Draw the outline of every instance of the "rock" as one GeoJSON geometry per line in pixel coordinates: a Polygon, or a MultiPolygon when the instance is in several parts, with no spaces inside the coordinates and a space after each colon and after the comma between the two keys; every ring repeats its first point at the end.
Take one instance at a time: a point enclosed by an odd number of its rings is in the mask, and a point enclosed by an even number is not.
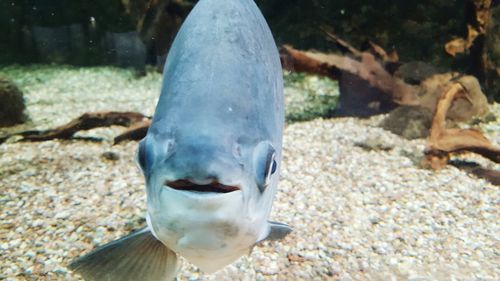
{"type": "Polygon", "coordinates": [[[340,94],[338,107],[335,111],[335,115],[344,116],[369,117],[377,114],[386,113],[393,109],[397,106],[391,99],[389,95],[374,87],[370,86],[368,82],[359,78],[355,75],[345,72],[343,72],[339,81],[340,94]]]}
{"type": "Polygon", "coordinates": [[[380,124],[381,127],[393,133],[401,136],[407,139],[427,138],[432,121],[432,112],[426,108],[418,106],[401,106],[391,112],[380,124]]]}
{"type": "Polygon", "coordinates": [[[102,153],[101,156],[104,159],[112,161],[116,161],[119,160],[120,157],[119,154],[111,151],[109,151],[102,153]]]}
{"type": "Polygon", "coordinates": [[[390,248],[388,244],[383,242],[377,242],[376,244],[372,246],[372,250],[376,253],[380,255],[386,255],[390,251],[389,247],[390,248]]]}
{"type": "Polygon", "coordinates": [[[414,165],[418,167],[422,167],[424,156],[424,155],[421,151],[417,150],[407,150],[403,149],[399,151],[399,153],[400,155],[409,159],[414,165]]]}
{"type": "Polygon", "coordinates": [[[420,106],[401,106],[394,110],[381,122],[380,126],[385,129],[402,136],[407,139],[427,138],[432,121],[433,113],[438,99],[447,89],[451,83],[459,82],[467,89],[470,100],[462,99],[456,99],[447,114],[448,121],[447,126],[452,126],[454,122],[469,122],[473,123],[483,119],[488,120],[492,119],[482,116],[488,116],[489,109],[486,97],[482,92],[478,80],[472,76],[464,76],[458,77],[456,73],[447,73],[432,76],[421,83],[420,100],[420,106]]]}
{"type": "Polygon", "coordinates": [[[299,254],[289,253],[287,255],[287,259],[291,262],[304,262],[305,260],[305,258],[299,254]]]}
{"type": "Polygon", "coordinates": [[[16,85],[5,78],[0,77],[0,126],[10,126],[24,122],[28,119],[24,112],[25,108],[23,93],[16,85]]]}
{"type": "Polygon", "coordinates": [[[379,224],[381,220],[380,219],[380,218],[376,216],[373,216],[369,218],[369,221],[374,225],[379,224]]]}
{"type": "Polygon", "coordinates": [[[491,112],[483,116],[476,116],[471,119],[469,123],[470,125],[475,126],[484,123],[496,122],[497,120],[496,115],[491,112]]]}
{"type": "Polygon", "coordinates": [[[470,101],[462,98],[455,100],[453,104],[447,112],[447,119],[459,122],[468,122],[474,117],[480,117],[486,115],[489,111],[487,99],[483,92],[481,91],[481,87],[477,79],[473,76],[466,75],[464,76],[458,76],[461,74],[455,73],[447,73],[432,76],[421,83],[420,100],[420,105],[430,109],[432,112],[435,109],[437,100],[448,88],[453,83],[461,83],[467,90],[470,101]]]}
{"type": "Polygon", "coordinates": [[[371,150],[380,151],[380,150],[384,151],[388,151],[394,148],[394,146],[385,142],[381,139],[376,137],[370,137],[361,142],[356,142],[355,145],[362,148],[366,150],[371,150]]]}
{"type": "Polygon", "coordinates": [[[402,64],[395,73],[394,76],[403,79],[406,83],[415,85],[419,84],[426,79],[440,72],[440,70],[434,66],[428,63],[419,61],[415,61],[406,63],[402,64]]]}
{"type": "Polygon", "coordinates": [[[353,250],[353,246],[349,244],[341,242],[336,242],[336,246],[344,250],[349,251],[353,250]]]}

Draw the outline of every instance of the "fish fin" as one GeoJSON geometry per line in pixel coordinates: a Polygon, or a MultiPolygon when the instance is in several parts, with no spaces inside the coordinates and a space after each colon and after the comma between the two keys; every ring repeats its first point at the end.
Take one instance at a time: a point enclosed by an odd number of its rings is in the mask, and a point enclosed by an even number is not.
{"type": "Polygon", "coordinates": [[[277,222],[269,221],[270,229],[270,231],[266,239],[267,240],[278,240],[282,239],[290,233],[292,232],[292,228],[289,226],[285,224],[277,222]]]}
{"type": "Polygon", "coordinates": [[[265,238],[259,240],[256,244],[263,242],[261,241],[271,240],[276,241],[274,240],[279,240],[283,238],[287,235],[292,232],[292,228],[285,224],[277,222],[269,221],[268,220],[269,228],[269,232],[265,238]]]}
{"type": "Polygon", "coordinates": [[[176,253],[169,249],[153,236],[148,228],[144,228],[133,233],[104,245],[97,248],[90,253],[71,262],[69,268],[81,275],[85,280],[104,281],[128,281],[137,280],[160,281],[173,280],[177,272],[177,258],[176,253]]]}

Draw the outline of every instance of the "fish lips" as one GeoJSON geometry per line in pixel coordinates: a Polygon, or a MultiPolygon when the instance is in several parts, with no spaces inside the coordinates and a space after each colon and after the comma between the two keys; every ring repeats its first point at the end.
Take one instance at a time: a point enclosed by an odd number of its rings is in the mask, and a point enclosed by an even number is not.
{"type": "Polygon", "coordinates": [[[240,187],[231,185],[226,185],[221,183],[216,180],[211,180],[201,184],[187,179],[179,179],[181,180],[170,181],[166,181],[164,185],[165,187],[185,193],[192,193],[198,195],[221,195],[238,191],[242,191],[240,187]]]}

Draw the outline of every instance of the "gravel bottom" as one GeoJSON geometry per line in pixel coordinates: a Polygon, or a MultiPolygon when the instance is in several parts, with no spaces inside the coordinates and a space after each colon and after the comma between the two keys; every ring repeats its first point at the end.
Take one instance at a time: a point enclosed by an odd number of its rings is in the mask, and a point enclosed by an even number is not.
{"type": "MultiPolygon", "coordinates": [[[[184,260],[177,280],[466,280],[500,280],[499,238],[499,189],[486,181],[479,179],[451,166],[436,172],[419,168],[418,163],[425,145],[425,140],[407,141],[376,126],[383,115],[369,119],[342,118],[326,120],[321,119],[288,125],[285,130],[283,167],[280,184],[271,219],[289,224],[295,231],[280,242],[264,242],[250,254],[213,275],[205,275],[184,260]],[[381,145],[379,149],[367,149],[362,143],[373,143],[374,139],[381,145]]],[[[78,141],[50,141],[39,143],[5,143],[0,145],[0,280],[79,280],[65,266],[74,258],[88,252],[96,246],[118,238],[145,224],[145,190],[143,178],[133,160],[137,143],[131,142],[113,146],[110,140],[123,129],[114,127],[89,131],[84,134],[105,138],[101,143],[78,141]]],[[[57,117],[68,121],[78,112],[85,112],[89,105],[75,102],[72,110],[67,109],[57,117]]],[[[108,97],[101,100],[109,109],[120,101],[108,97]]],[[[491,137],[498,138],[498,125],[490,124],[491,137]]],[[[482,163],[490,168],[499,169],[497,165],[481,158],[482,163]]],[[[38,112],[50,112],[39,106],[38,112]]]]}
{"type": "MultiPolygon", "coordinates": [[[[244,257],[214,275],[203,275],[195,268],[185,263],[178,280],[387,280],[391,277],[413,280],[498,280],[500,275],[499,262],[498,188],[452,167],[436,172],[418,168],[409,156],[423,150],[424,142],[403,140],[383,130],[351,118],[330,120],[317,120],[289,125],[285,130],[283,170],[279,189],[271,219],[292,225],[295,231],[282,241],[264,244],[256,248],[250,257],[244,257]],[[367,137],[380,139],[393,149],[383,151],[366,150],[354,144],[365,141],[367,137]]],[[[110,142],[96,143],[77,141],[50,141],[41,143],[8,143],[0,146],[0,209],[0,260],[0,280],[79,280],[64,267],[75,257],[144,225],[145,191],[142,176],[133,163],[136,142],[113,146],[110,142]]],[[[109,134],[117,133],[120,128],[111,128],[109,134]]]]}

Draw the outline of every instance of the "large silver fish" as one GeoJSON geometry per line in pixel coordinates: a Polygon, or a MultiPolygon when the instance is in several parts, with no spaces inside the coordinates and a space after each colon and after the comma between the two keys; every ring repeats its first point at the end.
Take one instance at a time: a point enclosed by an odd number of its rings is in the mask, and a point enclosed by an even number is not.
{"type": "Polygon", "coordinates": [[[138,162],[145,176],[147,188],[147,227],[130,235],[105,245],[72,263],[71,267],[88,280],[167,280],[175,277],[177,269],[177,255],[181,255],[208,274],[251,252],[254,245],[265,239],[280,239],[292,230],[286,225],[268,221],[277,186],[282,155],[282,137],[284,115],[282,70],[277,49],[268,26],[253,0],[201,0],[187,17],[172,46],[165,65],[162,91],[151,126],[146,137],[139,143],[138,162]]]}

